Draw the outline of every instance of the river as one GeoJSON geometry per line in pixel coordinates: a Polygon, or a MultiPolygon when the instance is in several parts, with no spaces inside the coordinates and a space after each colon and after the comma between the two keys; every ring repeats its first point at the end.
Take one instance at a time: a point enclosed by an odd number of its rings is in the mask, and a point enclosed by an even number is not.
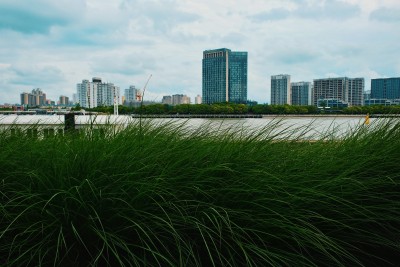
{"type": "MultiPolygon", "coordinates": [[[[292,116],[267,116],[269,117],[257,118],[227,119],[208,119],[192,118],[188,119],[164,118],[142,119],[146,121],[150,121],[155,124],[168,124],[174,127],[184,123],[184,128],[193,134],[200,131],[223,132],[228,132],[240,135],[258,134],[261,136],[269,136],[276,139],[285,138],[306,139],[339,138],[355,130],[360,127],[372,127],[378,119],[370,118],[370,125],[364,125],[365,118],[361,116],[304,116],[300,117],[292,116]]],[[[60,129],[64,127],[64,116],[60,115],[0,115],[0,128],[4,129],[13,125],[27,126],[32,125],[37,125],[45,127],[57,127],[60,129]]],[[[88,125],[98,125],[109,124],[125,126],[131,123],[138,122],[139,118],[132,118],[129,116],[117,116],[93,115],[89,116],[77,115],[75,117],[76,128],[82,128],[88,125]]],[[[393,119],[399,122],[400,118],[393,119]]]]}

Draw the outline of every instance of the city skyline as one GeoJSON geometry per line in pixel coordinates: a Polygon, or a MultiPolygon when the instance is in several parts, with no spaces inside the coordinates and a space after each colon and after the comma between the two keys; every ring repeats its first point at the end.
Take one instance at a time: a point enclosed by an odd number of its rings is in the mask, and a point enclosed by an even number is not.
{"type": "Polygon", "coordinates": [[[248,51],[248,99],[270,103],[270,76],[280,73],[290,73],[293,81],[312,81],[317,78],[332,77],[365,77],[365,90],[370,90],[370,80],[375,78],[400,77],[400,52],[396,46],[400,37],[398,29],[400,25],[400,2],[395,0],[377,1],[348,0],[316,1],[311,0],[289,1],[225,1],[217,3],[206,0],[199,3],[195,1],[151,1],[129,0],[111,2],[87,1],[58,1],[40,0],[34,5],[26,5],[17,1],[5,0],[0,3],[0,103],[18,103],[19,93],[41,87],[51,99],[57,99],[61,95],[71,96],[76,90],[76,83],[87,77],[103,77],[106,82],[113,82],[123,90],[131,85],[142,88],[149,75],[154,75],[146,91],[145,100],[161,101],[163,95],[179,93],[194,97],[202,92],[201,71],[202,51],[220,47],[228,47],[234,51],[248,51]]]}

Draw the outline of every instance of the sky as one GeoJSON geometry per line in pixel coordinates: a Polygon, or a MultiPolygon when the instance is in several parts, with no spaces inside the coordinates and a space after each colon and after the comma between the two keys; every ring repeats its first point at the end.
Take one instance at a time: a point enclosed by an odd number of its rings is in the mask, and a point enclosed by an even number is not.
{"type": "Polygon", "coordinates": [[[400,0],[168,0],[0,0],[0,103],[19,103],[19,94],[40,87],[50,99],[57,101],[60,95],[72,96],[76,91],[76,84],[93,77],[100,77],[106,82],[111,82],[120,87],[122,94],[131,84],[141,89],[152,74],[143,99],[151,101],[161,101],[163,95],[185,94],[193,98],[202,92],[202,52],[207,49],[228,48],[234,51],[248,51],[248,99],[264,103],[270,102],[270,75],[289,74],[292,82],[309,81],[320,78],[337,77],[365,77],[365,90],[370,90],[370,80],[374,78],[400,77],[400,0]]]}

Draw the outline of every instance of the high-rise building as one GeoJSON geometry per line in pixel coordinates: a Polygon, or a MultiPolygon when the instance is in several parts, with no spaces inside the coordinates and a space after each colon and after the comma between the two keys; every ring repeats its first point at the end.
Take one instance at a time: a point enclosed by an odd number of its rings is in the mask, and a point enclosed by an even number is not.
{"type": "Polygon", "coordinates": [[[396,77],[398,78],[386,78],[372,79],[371,82],[371,98],[374,99],[400,99],[400,77],[396,77]]]}
{"type": "Polygon", "coordinates": [[[166,96],[163,96],[162,100],[162,104],[172,105],[172,96],[168,96],[170,95],[166,96]]]}
{"type": "Polygon", "coordinates": [[[291,104],[294,105],[311,105],[311,98],[312,86],[310,82],[298,82],[294,83],[291,83],[291,104]]]}
{"type": "Polygon", "coordinates": [[[186,96],[188,95],[177,94],[176,95],[172,95],[172,105],[189,104],[190,104],[190,97],[186,96]]]}
{"type": "Polygon", "coordinates": [[[81,107],[92,108],[99,106],[112,106],[115,100],[120,105],[120,88],[112,83],[102,83],[102,78],[94,77],[90,83],[89,80],[83,80],[82,83],[77,83],[77,95],[79,103],[81,107]]]}
{"type": "Polygon", "coordinates": [[[25,92],[20,95],[21,97],[21,105],[25,105],[31,107],[39,106],[43,106],[46,105],[46,94],[39,88],[35,89],[33,89],[31,93],[27,93],[25,92]]]}
{"type": "Polygon", "coordinates": [[[116,86],[112,83],[97,83],[97,95],[98,93],[97,100],[97,105],[100,106],[110,106],[114,105],[114,101],[119,104],[120,102],[120,98],[119,100],[120,94],[120,90],[118,86],[116,86]]]}
{"type": "Polygon", "coordinates": [[[247,88],[248,52],[234,52],[229,49],[221,48],[222,49],[208,50],[203,51],[202,70],[202,86],[203,102],[207,104],[223,102],[242,103],[247,103],[247,88]]]}
{"type": "Polygon", "coordinates": [[[280,74],[282,75],[275,75],[271,76],[271,104],[274,105],[278,105],[291,104],[290,84],[290,75],[284,74],[280,74]]]}
{"type": "Polygon", "coordinates": [[[25,93],[21,93],[20,98],[21,96],[21,105],[28,106],[29,106],[29,94],[31,93],[23,92],[25,93]]]}
{"type": "Polygon", "coordinates": [[[198,94],[195,98],[195,104],[202,104],[202,97],[199,95],[198,94]]]}
{"type": "Polygon", "coordinates": [[[69,97],[65,96],[60,96],[59,101],[59,105],[64,106],[68,106],[69,104],[69,97]]]}
{"type": "Polygon", "coordinates": [[[142,100],[142,94],[141,90],[136,88],[136,87],[132,85],[127,89],[125,89],[125,104],[130,105],[128,104],[139,102],[142,100]]]}
{"type": "Polygon", "coordinates": [[[328,103],[332,103],[332,107],[336,107],[348,105],[349,106],[362,106],[363,104],[364,82],[364,78],[355,78],[341,77],[338,78],[315,79],[313,85],[313,105],[319,106],[321,102],[328,103]]]}
{"type": "Polygon", "coordinates": [[[78,83],[77,86],[77,94],[79,105],[82,107],[88,108],[92,108],[97,107],[97,87],[96,83],[89,82],[89,80],[83,80],[82,83],[78,83]]]}

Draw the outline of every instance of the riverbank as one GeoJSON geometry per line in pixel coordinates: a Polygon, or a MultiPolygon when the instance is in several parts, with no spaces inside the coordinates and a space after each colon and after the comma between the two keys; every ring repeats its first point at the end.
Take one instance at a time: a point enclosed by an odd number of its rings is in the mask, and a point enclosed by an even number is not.
{"type": "MultiPolygon", "coordinates": [[[[220,132],[216,128],[208,129],[202,128],[189,134],[185,124],[175,125],[165,124],[151,125],[145,119],[115,133],[112,128],[94,129],[79,133],[34,138],[24,135],[0,134],[0,189],[0,266],[7,266],[123,266],[338,266],[395,266],[400,255],[399,245],[400,213],[400,167],[398,160],[400,153],[400,124],[395,121],[385,121],[373,128],[360,127],[349,133],[338,142],[330,139],[326,132],[320,139],[311,143],[288,139],[276,140],[272,133],[273,125],[251,134],[240,134],[240,130],[220,132]]],[[[303,128],[292,134],[308,130],[303,128]]]]}

